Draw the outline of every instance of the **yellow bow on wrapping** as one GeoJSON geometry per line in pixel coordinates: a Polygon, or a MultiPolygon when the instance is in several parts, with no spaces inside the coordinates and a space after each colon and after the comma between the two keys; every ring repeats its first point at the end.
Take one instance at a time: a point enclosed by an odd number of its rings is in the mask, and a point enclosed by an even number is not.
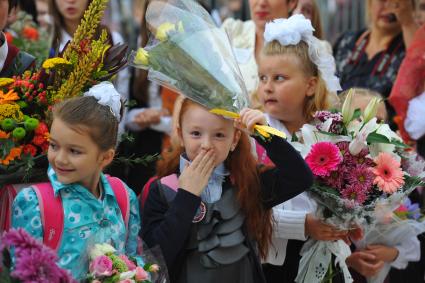
{"type": "MultiPolygon", "coordinates": [[[[266,138],[269,138],[271,134],[272,135],[278,136],[286,139],[286,135],[282,132],[272,127],[263,125],[255,125],[254,128],[259,134],[266,138]]],[[[210,113],[233,119],[237,119],[241,116],[237,113],[221,109],[215,108],[211,110],[210,109],[210,113]]]]}

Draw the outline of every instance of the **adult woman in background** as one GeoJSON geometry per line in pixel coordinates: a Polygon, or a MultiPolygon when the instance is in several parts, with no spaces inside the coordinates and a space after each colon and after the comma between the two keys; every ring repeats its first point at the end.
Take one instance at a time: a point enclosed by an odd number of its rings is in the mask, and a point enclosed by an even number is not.
{"type": "MultiPolygon", "coordinates": [[[[369,19],[369,28],[356,32],[347,32],[338,40],[334,47],[334,54],[336,61],[337,69],[337,73],[340,78],[341,85],[344,90],[353,87],[359,87],[371,89],[380,93],[385,97],[388,97],[390,93],[397,74],[398,69],[405,55],[405,48],[409,46],[414,34],[418,27],[413,18],[414,4],[414,0],[367,0],[367,11],[369,19]]],[[[387,105],[389,112],[389,117],[391,122],[395,112],[387,105]]]]}
{"type": "Polygon", "coordinates": [[[249,0],[249,4],[251,16],[251,20],[245,22],[233,19],[228,19],[223,23],[222,27],[228,34],[234,48],[234,52],[249,94],[250,94],[252,106],[256,109],[260,105],[255,94],[258,84],[258,75],[257,60],[264,44],[264,40],[263,36],[266,22],[279,18],[288,18],[297,6],[299,0],[249,0]]]}

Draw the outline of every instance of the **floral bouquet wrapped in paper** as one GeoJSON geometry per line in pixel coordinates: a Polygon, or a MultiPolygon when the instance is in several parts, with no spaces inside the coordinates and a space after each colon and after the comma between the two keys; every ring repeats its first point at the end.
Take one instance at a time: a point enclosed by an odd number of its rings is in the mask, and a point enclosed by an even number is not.
{"type": "Polygon", "coordinates": [[[51,283],[78,283],[72,278],[68,272],[58,267],[56,263],[58,259],[54,251],[46,247],[40,242],[31,237],[24,229],[12,229],[0,237],[0,282],[28,282],[51,283]],[[13,267],[12,269],[11,248],[13,248],[14,258],[13,267]]]}
{"type": "Polygon", "coordinates": [[[106,30],[98,38],[94,38],[96,28],[100,22],[107,4],[108,0],[93,0],[85,13],[84,18],[75,33],[73,39],[66,47],[60,56],[45,60],[39,69],[32,71],[28,71],[19,76],[11,78],[0,78],[0,231],[8,225],[9,216],[4,214],[10,212],[11,201],[16,194],[16,188],[11,184],[37,182],[46,178],[47,164],[46,154],[48,146],[48,126],[51,106],[61,100],[82,94],[92,86],[102,81],[108,80],[126,64],[126,46],[120,45],[112,46],[108,43],[106,30]]]}
{"type": "MultiPolygon", "coordinates": [[[[362,114],[359,109],[352,109],[351,104],[352,95],[350,92],[342,108],[342,113],[336,113],[321,111],[315,114],[316,125],[304,125],[298,137],[299,141],[293,143],[305,158],[316,179],[309,193],[319,203],[317,215],[325,221],[343,230],[349,230],[362,225],[366,230],[379,221],[381,213],[395,210],[407,195],[423,183],[419,177],[411,176],[400,167],[401,153],[406,146],[402,142],[400,137],[391,130],[387,124],[379,124],[375,117],[379,100],[373,99],[362,114]]],[[[347,244],[341,240],[333,242],[317,241],[311,239],[303,246],[297,282],[321,282],[327,273],[333,256],[343,272],[346,282],[352,282],[345,260],[351,253],[347,244]]]]}
{"type": "Polygon", "coordinates": [[[139,283],[164,282],[165,276],[159,265],[155,263],[150,263],[140,264],[140,260],[122,254],[118,254],[114,247],[108,244],[95,244],[90,253],[89,273],[87,277],[88,282],[129,282],[139,283]]]}
{"type": "MultiPolygon", "coordinates": [[[[148,78],[156,82],[184,95],[209,109],[214,113],[231,118],[236,118],[242,109],[249,106],[248,94],[237,63],[227,34],[215,25],[209,14],[196,1],[184,0],[173,1],[161,0],[154,0],[149,3],[146,13],[147,25],[152,35],[146,47],[132,52],[129,60],[129,64],[149,71],[148,78]]],[[[255,128],[260,135],[268,137],[269,133],[284,135],[266,126],[256,126],[255,128]]]]}

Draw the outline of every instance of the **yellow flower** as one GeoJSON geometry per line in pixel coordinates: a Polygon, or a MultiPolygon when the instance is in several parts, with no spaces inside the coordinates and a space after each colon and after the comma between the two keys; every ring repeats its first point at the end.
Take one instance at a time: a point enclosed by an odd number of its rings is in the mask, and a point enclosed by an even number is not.
{"type": "Polygon", "coordinates": [[[20,106],[14,103],[10,103],[12,104],[0,104],[0,121],[6,118],[11,118],[19,122],[23,120],[23,114],[20,110],[20,106]]]}
{"type": "Polygon", "coordinates": [[[137,51],[134,61],[134,63],[139,65],[143,65],[147,66],[149,63],[149,56],[148,52],[144,49],[143,48],[139,48],[137,51]]]}
{"type": "Polygon", "coordinates": [[[8,85],[14,82],[14,79],[8,78],[0,78],[0,87],[3,87],[8,85]]]}
{"type": "Polygon", "coordinates": [[[176,31],[176,26],[173,24],[169,22],[165,22],[158,27],[155,37],[159,40],[161,41],[165,41],[167,39],[168,35],[168,33],[172,31],[176,31]]]}
{"type": "Polygon", "coordinates": [[[52,58],[45,60],[42,66],[44,69],[51,69],[57,66],[58,65],[70,65],[71,63],[63,58],[55,57],[56,58],[52,58]]]}

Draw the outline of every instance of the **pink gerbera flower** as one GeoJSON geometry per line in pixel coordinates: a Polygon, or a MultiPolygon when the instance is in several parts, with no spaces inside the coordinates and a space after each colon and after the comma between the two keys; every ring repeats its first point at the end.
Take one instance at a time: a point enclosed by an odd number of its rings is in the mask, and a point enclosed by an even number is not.
{"type": "Polygon", "coordinates": [[[404,180],[403,173],[400,167],[400,163],[396,160],[388,153],[380,153],[375,160],[376,166],[372,170],[375,176],[374,182],[378,187],[382,191],[386,193],[394,193],[398,189],[404,185],[404,180]]]}
{"type": "Polygon", "coordinates": [[[332,171],[336,170],[338,165],[341,163],[342,159],[339,149],[336,145],[330,142],[320,142],[313,145],[309,153],[306,158],[306,161],[313,173],[317,176],[328,176],[332,171]]]}

